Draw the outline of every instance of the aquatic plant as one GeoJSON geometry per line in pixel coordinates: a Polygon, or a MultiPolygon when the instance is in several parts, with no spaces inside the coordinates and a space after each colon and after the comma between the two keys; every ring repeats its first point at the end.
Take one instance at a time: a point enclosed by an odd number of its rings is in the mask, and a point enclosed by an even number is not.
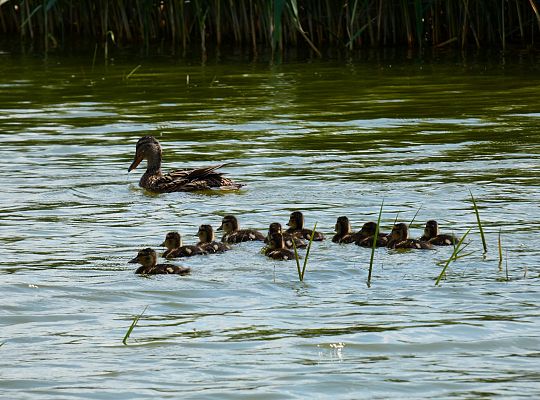
{"type": "Polygon", "coordinates": [[[148,306],[145,306],[145,307],[142,312],[138,315],[135,316],[132,322],[123,339],[122,343],[125,345],[127,345],[127,341],[131,334],[134,328],[137,324],[139,320],[146,310],[148,306]]]}
{"type": "Polygon", "coordinates": [[[321,48],[342,48],[350,51],[362,47],[375,47],[404,45],[410,47],[498,47],[504,49],[509,45],[532,46],[540,40],[540,14],[536,0],[479,0],[475,1],[435,0],[387,0],[383,1],[335,0],[232,0],[228,2],[212,0],[168,1],[138,0],[134,1],[116,0],[20,0],[16,1],[0,1],[0,33],[18,35],[22,42],[42,43],[45,50],[61,45],[68,40],[92,40],[104,48],[105,59],[110,52],[108,41],[114,36],[116,45],[139,43],[147,51],[152,43],[170,42],[174,47],[185,49],[196,43],[204,56],[209,45],[220,46],[224,43],[244,47],[249,46],[255,55],[260,48],[269,48],[278,53],[287,47],[304,46],[319,56],[321,48]]]}
{"type": "MultiPolygon", "coordinates": [[[[445,275],[447,267],[449,266],[450,262],[457,260],[459,258],[458,255],[459,254],[461,250],[460,250],[464,240],[467,236],[471,230],[471,228],[470,227],[467,231],[461,238],[455,246],[452,254],[446,262],[437,279],[435,283],[436,286],[438,286],[443,276],[445,275]]],[[[463,249],[465,248],[464,246],[463,249]]]]}
{"type": "Polygon", "coordinates": [[[302,283],[303,282],[309,256],[311,247],[314,237],[317,225],[317,223],[315,223],[306,251],[306,253],[302,269],[300,267],[299,257],[296,245],[294,240],[292,240],[297,267],[299,279],[302,283]]]}
{"type": "Polygon", "coordinates": [[[384,198],[381,203],[381,204],[377,221],[377,224],[374,236],[373,241],[371,252],[369,268],[368,274],[367,285],[369,287],[371,286],[371,282],[373,266],[374,256],[377,243],[377,240],[379,233],[381,217],[384,203],[384,198]]]}
{"type": "Polygon", "coordinates": [[[474,210],[476,215],[477,221],[478,226],[481,237],[482,242],[484,251],[484,253],[487,253],[487,246],[485,237],[481,221],[477,204],[473,195],[471,191],[469,190],[473,205],[474,210]]]}

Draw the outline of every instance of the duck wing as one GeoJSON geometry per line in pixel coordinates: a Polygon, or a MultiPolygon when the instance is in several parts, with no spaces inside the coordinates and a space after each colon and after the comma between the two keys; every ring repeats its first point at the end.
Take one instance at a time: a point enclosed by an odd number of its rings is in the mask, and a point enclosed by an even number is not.
{"type": "Polygon", "coordinates": [[[195,191],[200,190],[206,190],[216,188],[230,187],[232,189],[237,189],[244,185],[235,183],[230,179],[224,178],[220,172],[216,172],[216,170],[227,164],[220,164],[201,168],[193,169],[176,170],[161,176],[155,185],[159,192],[195,191]]]}

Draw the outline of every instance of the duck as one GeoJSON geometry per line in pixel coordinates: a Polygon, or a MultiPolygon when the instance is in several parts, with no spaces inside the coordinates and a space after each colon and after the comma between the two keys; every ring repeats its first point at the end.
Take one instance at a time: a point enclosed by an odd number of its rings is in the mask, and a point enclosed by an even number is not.
{"type": "Polygon", "coordinates": [[[221,242],[216,242],[214,232],[212,226],[207,224],[204,224],[199,227],[197,234],[199,241],[196,246],[200,248],[204,251],[210,254],[218,253],[222,253],[231,249],[231,247],[225,243],[221,242]]]}
{"type": "Polygon", "coordinates": [[[205,190],[214,188],[235,190],[240,188],[245,185],[239,184],[228,178],[223,177],[221,173],[215,171],[226,164],[216,165],[194,169],[175,170],[167,174],[161,173],[162,152],[162,148],[158,140],[151,136],[144,136],[137,141],[134,160],[127,170],[129,172],[136,168],[142,160],[147,159],[147,168],[139,182],[139,186],[149,191],[159,193],[182,192],[186,191],[205,190]]]}
{"type": "Polygon", "coordinates": [[[346,244],[353,243],[366,237],[361,235],[361,232],[353,233],[351,227],[351,225],[347,216],[341,216],[337,218],[335,226],[335,230],[336,234],[332,237],[332,242],[337,243],[344,243],[346,244]]]}
{"type": "Polygon", "coordinates": [[[362,227],[358,234],[358,238],[355,244],[362,247],[373,247],[374,240],[375,242],[375,247],[386,247],[388,243],[388,234],[379,232],[376,239],[375,238],[375,234],[377,230],[377,223],[373,222],[366,222],[362,227]]]}
{"type": "Polygon", "coordinates": [[[269,225],[268,233],[264,241],[265,243],[269,243],[271,236],[275,233],[281,233],[283,237],[284,243],[285,248],[292,249],[296,246],[296,248],[307,248],[307,243],[300,238],[287,233],[283,233],[281,223],[275,222],[269,225]],[[293,244],[294,241],[294,246],[293,244]]]}
{"type": "Polygon", "coordinates": [[[222,225],[216,229],[219,231],[223,231],[224,233],[221,240],[225,243],[238,243],[248,241],[264,241],[265,237],[262,233],[256,230],[252,229],[244,229],[240,230],[238,221],[236,217],[232,215],[226,215],[222,220],[222,225]]]}
{"type": "Polygon", "coordinates": [[[191,269],[187,267],[179,266],[171,264],[157,264],[157,255],[155,251],[151,248],[146,248],[139,251],[136,257],[129,261],[128,263],[137,263],[142,265],[134,272],[137,274],[170,274],[185,275],[190,273],[191,269]]]}
{"type": "Polygon", "coordinates": [[[283,234],[279,233],[273,233],[270,237],[268,241],[268,245],[265,251],[266,256],[276,260],[290,260],[295,259],[295,254],[291,251],[285,247],[283,236],[283,234]]]}
{"type": "Polygon", "coordinates": [[[429,220],[426,224],[423,236],[419,240],[428,242],[434,245],[444,246],[447,245],[453,245],[458,243],[458,240],[455,236],[446,234],[440,234],[438,225],[437,221],[433,220],[429,220]]]}
{"type": "MultiPolygon", "coordinates": [[[[290,227],[284,232],[307,240],[310,240],[313,231],[309,229],[304,229],[304,216],[302,212],[298,211],[295,211],[290,214],[290,218],[287,224],[290,227]]],[[[313,237],[313,241],[320,241],[324,240],[324,236],[322,233],[315,231],[313,237]]]]}
{"type": "Polygon", "coordinates": [[[204,250],[197,246],[191,245],[183,245],[182,236],[177,232],[168,232],[164,241],[160,246],[168,248],[162,255],[163,257],[168,258],[190,257],[195,255],[199,255],[206,254],[204,250]]]}
{"type": "Polygon", "coordinates": [[[398,223],[393,226],[387,245],[388,248],[395,249],[432,249],[432,245],[427,242],[409,238],[408,226],[404,223],[398,223]]]}

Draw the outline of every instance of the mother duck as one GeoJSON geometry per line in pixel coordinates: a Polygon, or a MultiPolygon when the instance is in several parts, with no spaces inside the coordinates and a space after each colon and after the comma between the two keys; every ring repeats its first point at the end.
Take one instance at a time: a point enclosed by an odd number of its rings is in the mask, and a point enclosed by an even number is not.
{"type": "Polygon", "coordinates": [[[190,191],[203,190],[215,188],[224,189],[238,189],[243,185],[236,183],[230,179],[223,177],[221,173],[214,171],[225,165],[223,164],[194,169],[175,170],[167,174],[161,173],[162,149],[160,143],[153,136],[144,136],[138,140],[136,147],[136,151],[134,160],[130,166],[128,172],[136,168],[142,160],[147,159],[147,168],[139,182],[139,186],[153,192],[164,193],[184,191],[190,191]]]}

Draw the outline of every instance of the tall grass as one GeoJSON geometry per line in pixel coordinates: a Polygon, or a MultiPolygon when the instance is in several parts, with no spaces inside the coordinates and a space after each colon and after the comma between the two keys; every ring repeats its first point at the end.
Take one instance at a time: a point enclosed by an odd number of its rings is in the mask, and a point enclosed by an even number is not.
{"type": "Polygon", "coordinates": [[[139,315],[135,316],[123,339],[122,343],[125,345],[127,345],[127,341],[131,334],[133,330],[137,324],[139,320],[142,316],[146,310],[148,306],[145,306],[145,307],[141,313],[139,315]]]}
{"type": "Polygon", "coordinates": [[[435,283],[436,286],[438,286],[441,280],[445,274],[448,266],[449,266],[450,262],[457,260],[459,258],[458,256],[461,250],[460,250],[464,240],[467,236],[471,230],[471,228],[469,228],[469,229],[461,238],[457,244],[454,248],[453,252],[449,259],[446,262],[437,279],[435,283]]]}
{"type": "Polygon", "coordinates": [[[322,48],[340,48],[350,50],[365,47],[405,45],[411,47],[497,47],[503,49],[511,45],[532,46],[540,41],[540,16],[538,0],[294,0],[165,0],[11,0],[0,3],[0,33],[18,35],[22,40],[44,45],[45,51],[51,46],[61,45],[65,39],[88,39],[107,47],[107,32],[113,32],[118,45],[129,43],[141,44],[147,49],[154,43],[169,42],[184,49],[193,44],[198,45],[204,54],[209,46],[227,44],[251,47],[254,53],[260,48],[270,48],[277,52],[288,46],[304,46],[319,56],[322,48]]]}
{"type": "Polygon", "coordinates": [[[374,256],[377,243],[377,240],[379,233],[381,217],[384,203],[384,198],[381,203],[380,209],[378,217],[377,224],[373,240],[373,243],[371,251],[370,261],[368,274],[367,285],[369,287],[371,286],[371,282],[373,266],[374,256]]]}
{"type": "Polygon", "coordinates": [[[299,279],[302,283],[303,282],[309,256],[317,225],[317,223],[315,223],[306,251],[306,256],[305,254],[304,262],[302,268],[300,268],[300,264],[299,259],[300,259],[294,239],[292,240],[297,267],[299,279]]]}
{"type": "Polygon", "coordinates": [[[473,206],[477,220],[477,222],[482,242],[484,251],[484,253],[487,253],[487,246],[485,237],[481,221],[479,212],[476,201],[471,191],[469,191],[473,205],[473,206]]]}

